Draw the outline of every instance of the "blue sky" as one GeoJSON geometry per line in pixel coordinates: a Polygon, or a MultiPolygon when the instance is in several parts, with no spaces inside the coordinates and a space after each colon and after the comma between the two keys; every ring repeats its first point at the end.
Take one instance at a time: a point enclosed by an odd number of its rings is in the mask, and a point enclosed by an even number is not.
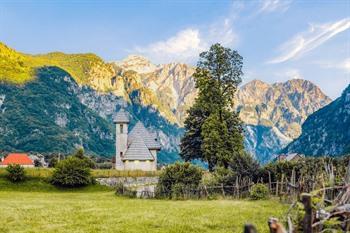
{"type": "Polygon", "coordinates": [[[195,64],[201,51],[205,50],[212,44],[218,42],[237,50],[244,58],[244,83],[254,79],[259,79],[269,83],[285,81],[292,78],[303,78],[318,84],[324,92],[332,98],[336,98],[350,81],[350,1],[342,0],[317,1],[309,0],[223,1],[196,0],[158,1],[88,1],[28,0],[16,1],[0,0],[0,41],[20,51],[33,54],[60,51],[71,53],[93,52],[107,61],[119,60],[130,54],[142,54],[155,63],[181,62],[195,64]]]}

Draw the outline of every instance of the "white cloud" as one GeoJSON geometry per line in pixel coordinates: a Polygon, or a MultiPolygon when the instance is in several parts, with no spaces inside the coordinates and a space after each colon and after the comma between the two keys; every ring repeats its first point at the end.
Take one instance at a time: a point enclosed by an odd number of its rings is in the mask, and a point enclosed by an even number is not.
{"type": "Polygon", "coordinates": [[[212,24],[207,27],[199,28],[189,28],[179,31],[173,36],[164,40],[158,41],[145,46],[138,46],[133,49],[132,52],[141,54],[158,63],[177,62],[181,62],[192,63],[197,61],[199,53],[208,49],[210,45],[218,42],[225,46],[231,47],[238,41],[238,37],[233,30],[232,25],[232,18],[226,18],[223,20],[212,24]]]}
{"type": "Polygon", "coordinates": [[[270,13],[276,11],[285,12],[289,8],[292,1],[290,0],[262,0],[260,5],[261,5],[258,11],[258,13],[270,13]]]}
{"type": "Polygon", "coordinates": [[[320,67],[328,69],[338,69],[344,71],[346,73],[350,73],[350,58],[346,58],[345,60],[339,61],[338,62],[330,61],[325,62],[325,61],[316,62],[316,64],[320,65],[320,67]]]}
{"type": "Polygon", "coordinates": [[[198,29],[190,29],[190,28],[179,32],[174,36],[169,38],[164,41],[160,41],[150,44],[145,47],[136,47],[134,50],[135,52],[140,53],[148,57],[157,62],[162,62],[170,60],[168,59],[173,59],[177,60],[186,61],[194,56],[194,54],[198,54],[202,49],[201,41],[198,29]]]}
{"type": "Polygon", "coordinates": [[[318,47],[333,37],[342,32],[350,28],[350,18],[346,18],[336,22],[323,24],[319,25],[311,25],[307,32],[300,33],[295,36],[290,40],[283,44],[280,49],[282,54],[268,61],[268,63],[281,63],[293,59],[299,58],[309,52],[318,47]]]}
{"type": "Polygon", "coordinates": [[[286,71],[285,70],[284,76],[289,79],[303,79],[303,78],[299,70],[295,69],[290,69],[286,71]]]}
{"type": "Polygon", "coordinates": [[[347,72],[350,73],[350,58],[348,58],[340,64],[340,68],[341,68],[347,72]]]}

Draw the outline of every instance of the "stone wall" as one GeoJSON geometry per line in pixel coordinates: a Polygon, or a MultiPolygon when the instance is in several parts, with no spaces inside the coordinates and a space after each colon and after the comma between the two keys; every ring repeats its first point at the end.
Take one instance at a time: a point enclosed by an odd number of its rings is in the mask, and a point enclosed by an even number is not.
{"type": "Polygon", "coordinates": [[[113,187],[115,187],[117,184],[122,183],[124,186],[129,187],[145,186],[154,185],[158,183],[159,177],[110,177],[108,178],[96,178],[96,180],[99,184],[108,186],[113,187]]]}
{"type": "Polygon", "coordinates": [[[160,177],[112,177],[108,178],[96,178],[96,180],[99,184],[108,186],[112,187],[116,187],[118,183],[119,185],[121,182],[124,186],[136,191],[136,196],[139,198],[150,198],[154,197],[155,188],[158,182],[159,178],[160,177]],[[144,196],[146,192],[147,196],[144,196]]]}

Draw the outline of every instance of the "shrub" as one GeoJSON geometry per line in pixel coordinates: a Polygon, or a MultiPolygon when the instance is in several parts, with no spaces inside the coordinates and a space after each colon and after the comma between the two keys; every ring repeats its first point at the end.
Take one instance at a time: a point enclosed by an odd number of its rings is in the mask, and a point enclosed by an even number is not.
{"type": "Polygon", "coordinates": [[[174,196],[184,196],[185,190],[190,188],[193,189],[197,189],[202,178],[203,173],[202,169],[196,166],[189,163],[176,163],[166,167],[164,171],[160,175],[158,184],[156,190],[156,197],[164,197],[171,198],[174,191],[174,196]]]}
{"type": "Polygon", "coordinates": [[[57,164],[52,176],[51,181],[51,183],[58,186],[67,187],[75,187],[84,186],[92,183],[93,180],[92,180],[90,168],[89,168],[84,160],[71,156],[64,160],[63,160],[57,164]]]}
{"type": "Polygon", "coordinates": [[[250,197],[252,200],[256,200],[267,199],[269,196],[269,191],[267,187],[263,184],[256,184],[252,186],[250,192],[250,197]]]}
{"type": "Polygon", "coordinates": [[[55,157],[53,157],[49,160],[48,167],[53,168],[57,165],[58,161],[59,160],[55,157]]]}
{"type": "Polygon", "coordinates": [[[25,178],[25,172],[23,167],[18,164],[11,164],[7,166],[6,170],[8,174],[7,173],[7,178],[12,182],[19,182],[24,180],[25,178]]]}
{"type": "Polygon", "coordinates": [[[176,200],[180,200],[184,199],[185,190],[186,186],[185,188],[184,184],[180,183],[177,183],[172,186],[171,195],[172,199],[176,200]]]}
{"type": "Polygon", "coordinates": [[[84,155],[84,151],[83,148],[78,149],[73,156],[77,158],[80,159],[86,163],[86,166],[93,169],[94,168],[96,168],[96,165],[94,161],[90,158],[84,155]]]}

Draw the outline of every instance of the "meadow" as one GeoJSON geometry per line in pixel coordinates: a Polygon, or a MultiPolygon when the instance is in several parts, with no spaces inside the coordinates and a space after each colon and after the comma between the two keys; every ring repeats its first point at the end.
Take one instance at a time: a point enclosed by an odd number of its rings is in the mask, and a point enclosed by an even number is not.
{"type": "Polygon", "coordinates": [[[177,232],[242,232],[243,225],[248,222],[255,224],[260,232],[268,232],[267,221],[270,216],[283,217],[287,210],[288,206],[284,205],[273,199],[260,201],[240,200],[190,200],[184,201],[132,199],[116,196],[111,188],[96,185],[78,189],[59,189],[39,179],[32,179],[20,184],[13,184],[0,177],[0,214],[2,221],[0,232],[134,232],[177,232]]]}
{"type": "MultiPolygon", "coordinates": [[[[121,171],[113,169],[92,169],[91,172],[92,176],[96,178],[111,177],[149,177],[158,176],[160,173],[160,171],[143,171],[139,170],[133,171],[121,171]]],[[[26,168],[25,170],[26,176],[30,177],[31,178],[50,178],[54,169],[50,168],[26,168]]],[[[4,177],[7,173],[5,168],[0,168],[0,177],[4,177]]]]}

